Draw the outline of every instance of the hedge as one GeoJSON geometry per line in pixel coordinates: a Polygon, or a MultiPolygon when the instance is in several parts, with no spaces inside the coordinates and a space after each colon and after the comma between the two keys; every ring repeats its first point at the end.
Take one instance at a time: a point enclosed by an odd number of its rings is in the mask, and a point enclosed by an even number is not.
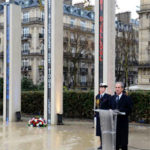
{"type": "Polygon", "coordinates": [[[43,115],[43,111],[44,107],[43,108],[44,96],[43,91],[24,91],[23,93],[22,91],[21,100],[22,98],[21,107],[22,113],[28,114],[39,115],[43,115]]]}
{"type": "Polygon", "coordinates": [[[93,118],[93,113],[94,115],[93,109],[94,103],[93,99],[94,97],[93,92],[87,92],[89,93],[84,92],[80,93],[82,92],[65,92],[63,97],[64,99],[64,103],[63,108],[64,106],[64,115],[65,117],[78,118],[93,118]]]}
{"type": "Polygon", "coordinates": [[[130,92],[129,94],[131,97],[133,101],[134,106],[133,109],[130,119],[132,121],[137,121],[143,123],[150,123],[150,92],[138,91],[140,92],[130,92]]]}
{"type": "MultiPolygon", "coordinates": [[[[69,92],[65,92],[63,97],[64,101],[63,105],[64,113],[63,115],[66,117],[77,118],[92,118],[93,116],[93,94],[92,92],[88,93],[83,93],[69,92]]],[[[32,92],[22,92],[22,112],[26,114],[32,114],[36,115],[43,114],[43,103],[44,99],[43,96],[43,92],[34,91],[32,92]]]]}
{"type": "MultiPolygon", "coordinates": [[[[77,118],[93,118],[93,116],[94,94],[93,92],[64,92],[63,97],[64,101],[63,104],[63,115],[64,117],[77,118]]],[[[136,121],[141,122],[150,123],[150,92],[146,92],[140,91],[142,92],[131,92],[128,94],[132,97],[134,105],[134,106],[132,114],[130,118],[131,121],[136,121]]],[[[29,92],[22,92],[22,113],[36,115],[43,115],[43,105],[44,99],[43,95],[44,95],[43,91],[33,91],[29,92]]],[[[0,113],[2,113],[2,100],[0,100],[0,113]]]]}
{"type": "Polygon", "coordinates": [[[0,113],[2,116],[3,112],[3,102],[1,98],[0,100],[0,113]]]}

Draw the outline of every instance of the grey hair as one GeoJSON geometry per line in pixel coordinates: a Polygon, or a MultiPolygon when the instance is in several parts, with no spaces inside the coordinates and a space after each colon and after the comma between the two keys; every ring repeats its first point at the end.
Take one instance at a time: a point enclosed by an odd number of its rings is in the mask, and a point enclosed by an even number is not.
{"type": "Polygon", "coordinates": [[[116,84],[120,84],[123,89],[124,87],[124,86],[123,82],[116,82],[116,84]]]}

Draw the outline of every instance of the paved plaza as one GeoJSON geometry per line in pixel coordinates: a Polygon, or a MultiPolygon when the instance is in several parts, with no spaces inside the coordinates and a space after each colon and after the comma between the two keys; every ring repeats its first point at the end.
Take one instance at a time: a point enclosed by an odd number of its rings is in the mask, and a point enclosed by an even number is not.
{"type": "MultiPolygon", "coordinates": [[[[93,122],[89,121],[68,120],[64,120],[64,125],[60,126],[50,126],[43,128],[38,128],[28,127],[27,125],[27,121],[25,121],[14,123],[4,124],[1,120],[0,123],[0,150],[96,150],[99,144],[98,139],[95,135],[95,130],[93,127],[93,122]]],[[[135,125],[131,124],[130,127],[129,146],[129,150],[150,150],[150,126],[143,126],[135,125]]]]}

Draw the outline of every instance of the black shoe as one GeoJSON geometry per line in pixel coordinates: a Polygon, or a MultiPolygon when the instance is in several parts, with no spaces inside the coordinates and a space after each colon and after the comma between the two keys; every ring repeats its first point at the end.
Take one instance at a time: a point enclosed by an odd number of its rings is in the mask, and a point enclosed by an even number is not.
{"type": "Polygon", "coordinates": [[[101,146],[96,149],[101,150],[102,150],[102,146],[101,146]]]}

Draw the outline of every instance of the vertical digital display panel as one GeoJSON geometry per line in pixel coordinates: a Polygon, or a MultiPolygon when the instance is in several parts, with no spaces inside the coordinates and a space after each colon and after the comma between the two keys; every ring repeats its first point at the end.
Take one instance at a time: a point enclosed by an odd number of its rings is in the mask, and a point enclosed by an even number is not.
{"type": "Polygon", "coordinates": [[[102,83],[103,81],[103,34],[104,20],[103,16],[104,12],[104,0],[99,0],[99,83],[102,83]]]}
{"type": "Polygon", "coordinates": [[[48,81],[47,86],[47,92],[48,90],[47,97],[47,121],[49,125],[51,121],[51,15],[52,9],[51,11],[52,7],[51,9],[52,4],[52,0],[47,0],[47,5],[48,3],[47,8],[47,15],[48,13],[47,17],[48,21],[47,19],[47,39],[48,37],[47,42],[48,42],[47,45],[48,46],[47,49],[48,50],[47,53],[47,64],[48,62],[47,67],[48,65],[47,71],[48,69],[47,78],[47,83],[48,81]]]}
{"type": "Polygon", "coordinates": [[[10,6],[8,3],[6,6],[6,121],[9,121],[9,96],[10,98],[9,91],[9,74],[10,70],[9,65],[10,67],[9,63],[10,65],[10,6]]]}

